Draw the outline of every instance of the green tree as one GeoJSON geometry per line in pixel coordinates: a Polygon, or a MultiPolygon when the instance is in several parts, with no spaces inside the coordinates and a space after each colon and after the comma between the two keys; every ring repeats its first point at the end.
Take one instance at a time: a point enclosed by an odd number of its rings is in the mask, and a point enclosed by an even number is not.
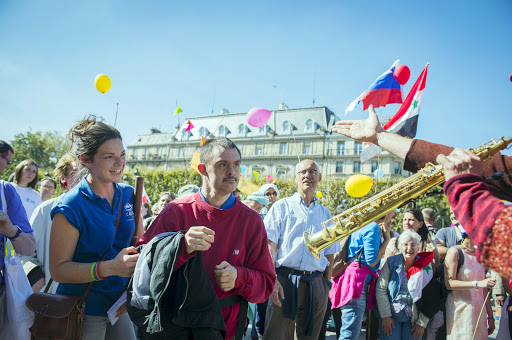
{"type": "Polygon", "coordinates": [[[43,132],[39,131],[33,132],[31,130],[24,133],[20,133],[15,135],[13,140],[8,143],[14,148],[13,162],[1,175],[2,179],[6,179],[14,170],[17,164],[26,159],[33,159],[39,166],[40,172],[52,171],[54,169],[58,159],[68,151],[68,148],[65,142],[65,138],[58,132],[43,132]]]}

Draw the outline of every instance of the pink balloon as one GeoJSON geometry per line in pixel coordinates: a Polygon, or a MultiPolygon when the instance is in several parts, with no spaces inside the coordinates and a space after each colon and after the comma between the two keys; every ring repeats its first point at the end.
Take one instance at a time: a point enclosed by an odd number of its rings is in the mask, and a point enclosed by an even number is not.
{"type": "Polygon", "coordinates": [[[271,114],[272,113],[268,110],[263,108],[257,107],[255,107],[248,111],[247,116],[247,120],[248,124],[254,127],[261,127],[265,125],[270,118],[271,114]]]}
{"type": "Polygon", "coordinates": [[[401,85],[405,85],[409,79],[410,75],[410,69],[405,65],[400,65],[395,69],[393,74],[395,78],[401,85]]]}

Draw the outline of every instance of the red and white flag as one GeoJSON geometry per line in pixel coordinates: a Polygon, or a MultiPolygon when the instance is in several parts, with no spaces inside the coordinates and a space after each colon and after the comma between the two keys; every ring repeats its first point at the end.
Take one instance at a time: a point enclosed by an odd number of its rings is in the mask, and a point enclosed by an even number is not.
{"type": "MultiPolygon", "coordinates": [[[[429,64],[427,64],[404,101],[398,111],[383,127],[386,131],[395,133],[399,135],[414,138],[416,134],[419,113],[425,87],[427,75],[427,72],[429,64]]],[[[371,144],[363,149],[360,157],[362,162],[369,160],[382,152],[382,148],[376,145],[371,144]]]]}

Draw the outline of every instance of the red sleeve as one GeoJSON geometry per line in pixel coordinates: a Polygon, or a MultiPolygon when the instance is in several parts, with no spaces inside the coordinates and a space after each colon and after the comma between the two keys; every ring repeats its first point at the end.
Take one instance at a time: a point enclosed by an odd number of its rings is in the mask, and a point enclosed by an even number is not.
{"type": "Polygon", "coordinates": [[[248,227],[257,231],[253,239],[248,240],[246,244],[249,249],[246,255],[244,266],[235,266],[238,272],[238,276],[233,290],[235,294],[240,295],[249,302],[256,303],[261,303],[266,301],[270,296],[274,287],[276,279],[276,275],[269,251],[268,246],[268,242],[266,232],[261,218],[259,215],[255,217],[251,215],[248,219],[249,223],[254,225],[248,227]]]}
{"type": "MultiPolygon", "coordinates": [[[[487,178],[500,171],[505,175],[498,179],[490,179],[488,185],[492,194],[501,199],[504,199],[512,202],[512,176],[506,176],[512,174],[512,157],[499,153],[483,163],[483,177],[487,178]]],[[[439,154],[448,155],[455,148],[433,143],[418,139],[414,139],[408,152],[405,158],[404,169],[411,172],[416,172],[425,166],[428,162],[436,164],[436,159],[439,154]]]]}
{"type": "MultiPolygon", "coordinates": [[[[178,220],[175,207],[170,205],[173,203],[171,203],[159,214],[147,230],[140,239],[136,246],[150,242],[154,237],[162,233],[169,232],[176,232],[180,230],[178,226],[173,223],[178,220]]],[[[179,269],[186,262],[195,255],[195,252],[188,254],[186,250],[185,243],[185,238],[182,238],[181,243],[180,250],[177,261],[175,266],[175,270],[179,269]]]]}
{"type": "Polygon", "coordinates": [[[484,178],[475,174],[462,174],[452,178],[445,183],[444,188],[446,194],[449,202],[456,216],[461,224],[473,241],[478,247],[476,256],[482,263],[488,256],[484,247],[492,236],[494,226],[499,214],[506,208],[505,204],[491,194],[488,187],[485,182],[484,178]]]}

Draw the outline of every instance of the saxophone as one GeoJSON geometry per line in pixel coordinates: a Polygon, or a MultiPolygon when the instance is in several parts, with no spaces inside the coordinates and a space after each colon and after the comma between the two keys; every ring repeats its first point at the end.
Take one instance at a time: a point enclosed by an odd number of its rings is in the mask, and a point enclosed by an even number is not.
{"type": "MultiPolygon", "coordinates": [[[[415,174],[380,193],[373,196],[338,215],[322,223],[323,230],[310,235],[308,232],[304,232],[303,237],[306,245],[313,256],[318,259],[320,258],[320,252],[371,222],[380,218],[404,204],[404,203],[421,195],[436,185],[445,182],[444,171],[441,165],[436,165],[428,163],[415,174]]],[[[482,161],[486,161],[501,150],[505,149],[512,141],[512,137],[506,138],[501,137],[498,142],[493,139],[489,142],[475,149],[468,149],[478,155],[482,161]]]]}

